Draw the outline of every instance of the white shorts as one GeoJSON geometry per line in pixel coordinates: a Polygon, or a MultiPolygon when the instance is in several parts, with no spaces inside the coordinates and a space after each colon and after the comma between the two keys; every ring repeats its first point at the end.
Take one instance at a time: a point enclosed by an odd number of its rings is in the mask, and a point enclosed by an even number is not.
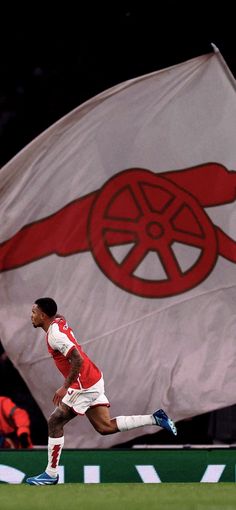
{"type": "Polygon", "coordinates": [[[72,409],[76,414],[84,415],[88,409],[97,406],[103,406],[110,407],[109,402],[104,392],[104,380],[102,376],[101,379],[94,385],[86,389],[79,390],[72,388],[68,388],[66,395],[63,397],[62,402],[72,409]]]}

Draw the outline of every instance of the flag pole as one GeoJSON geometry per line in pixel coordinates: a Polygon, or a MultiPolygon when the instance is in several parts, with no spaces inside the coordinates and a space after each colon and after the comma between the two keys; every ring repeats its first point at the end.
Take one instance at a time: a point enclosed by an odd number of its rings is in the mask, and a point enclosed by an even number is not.
{"type": "Polygon", "coordinates": [[[221,53],[218,47],[213,43],[211,43],[212,49],[213,47],[214,52],[217,56],[217,57],[226,73],[235,90],[236,90],[236,80],[233,74],[228,66],[221,53]]]}

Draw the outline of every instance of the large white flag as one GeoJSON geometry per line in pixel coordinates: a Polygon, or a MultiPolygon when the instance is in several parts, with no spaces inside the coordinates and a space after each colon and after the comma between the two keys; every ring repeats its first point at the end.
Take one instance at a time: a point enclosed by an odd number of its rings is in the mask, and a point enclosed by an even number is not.
{"type": "MultiPolygon", "coordinates": [[[[53,411],[52,397],[62,380],[47,352],[44,331],[32,329],[30,319],[32,303],[39,297],[51,296],[59,303],[59,312],[65,315],[86,352],[103,371],[112,415],[149,414],[159,407],[164,408],[176,421],[235,403],[236,387],[236,151],[236,105],[235,82],[220,53],[214,52],[121,84],[95,97],[73,111],[44,132],[0,170],[0,336],[7,353],[19,370],[46,417],[53,411]]],[[[151,427],[105,437],[98,436],[86,418],[77,418],[65,427],[66,447],[106,447],[158,429],[151,427]]]]}

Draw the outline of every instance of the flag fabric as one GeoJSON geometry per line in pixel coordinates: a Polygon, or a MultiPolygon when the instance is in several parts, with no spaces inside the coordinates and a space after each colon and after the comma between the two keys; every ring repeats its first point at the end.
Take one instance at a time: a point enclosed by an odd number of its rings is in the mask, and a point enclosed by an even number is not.
{"type": "MultiPolygon", "coordinates": [[[[33,330],[30,319],[32,305],[38,297],[51,296],[57,301],[60,313],[66,317],[82,347],[103,372],[107,397],[111,400],[111,416],[151,413],[161,407],[176,421],[191,417],[235,403],[236,385],[235,371],[236,367],[236,143],[236,105],[235,82],[220,52],[216,51],[170,67],[120,84],[98,95],[74,110],[45,131],[0,170],[0,337],[8,355],[18,369],[46,418],[53,410],[52,397],[63,381],[48,353],[43,330],[33,330]]],[[[65,426],[65,447],[84,448],[109,447],[143,434],[156,432],[158,428],[148,427],[104,437],[95,432],[87,419],[79,417],[65,426]]]]}

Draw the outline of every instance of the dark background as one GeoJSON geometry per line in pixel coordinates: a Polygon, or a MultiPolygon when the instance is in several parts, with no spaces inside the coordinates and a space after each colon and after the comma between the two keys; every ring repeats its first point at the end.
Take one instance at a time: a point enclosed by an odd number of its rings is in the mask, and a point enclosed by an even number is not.
{"type": "Polygon", "coordinates": [[[43,3],[33,2],[33,6],[24,7],[24,3],[20,3],[20,7],[10,3],[1,13],[0,40],[1,55],[0,70],[0,167],[4,164],[29,142],[54,122],[86,100],[110,87],[128,79],[164,68],[211,51],[211,41],[218,46],[232,72],[236,75],[236,52],[233,2],[218,3],[209,1],[187,2],[165,0],[153,2],[142,2],[138,8],[135,2],[92,2],[53,4],[48,3],[46,8],[43,3]]]}
{"type": "MultiPolygon", "coordinates": [[[[85,101],[106,89],[126,80],[170,66],[212,51],[211,41],[218,47],[232,72],[236,77],[236,34],[233,2],[218,3],[209,1],[187,2],[165,0],[161,2],[143,2],[138,6],[133,2],[96,2],[52,4],[34,3],[27,6],[21,2],[20,6],[9,3],[1,11],[0,47],[0,168],[27,144],[53,123],[85,101]]],[[[209,443],[214,440],[230,443],[236,441],[236,433],[233,429],[236,416],[235,405],[222,411],[207,414],[179,424],[179,436],[172,439],[165,431],[134,441],[144,443],[209,443]]],[[[11,362],[7,359],[1,367],[0,392],[15,398],[18,404],[28,409],[32,419],[33,444],[47,444],[47,430],[46,421],[11,362]],[[12,381],[17,383],[17,393],[14,385],[12,381]]]]}

